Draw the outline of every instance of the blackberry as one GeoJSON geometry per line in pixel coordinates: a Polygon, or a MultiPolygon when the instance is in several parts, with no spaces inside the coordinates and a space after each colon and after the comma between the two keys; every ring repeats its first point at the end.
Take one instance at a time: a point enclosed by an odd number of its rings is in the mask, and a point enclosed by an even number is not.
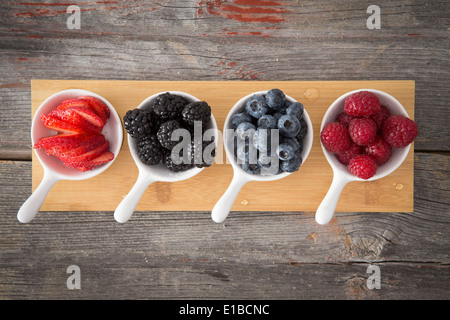
{"type": "Polygon", "coordinates": [[[153,113],[157,115],[163,122],[173,119],[179,119],[181,115],[181,112],[185,106],[189,103],[185,98],[179,95],[173,94],[167,92],[159,95],[155,100],[153,106],[153,113]]]}
{"type": "Polygon", "coordinates": [[[201,121],[203,126],[210,120],[211,114],[211,107],[204,101],[193,102],[188,104],[182,109],[181,116],[183,120],[187,125],[192,126],[194,125],[194,121],[201,121]]]}
{"type": "Polygon", "coordinates": [[[193,165],[198,168],[202,168],[211,166],[214,161],[216,153],[216,149],[215,146],[214,141],[198,141],[193,140],[192,144],[191,157],[193,165]]]}
{"type": "Polygon", "coordinates": [[[146,136],[152,132],[153,126],[153,116],[151,112],[137,108],[135,109],[127,111],[123,118],[124,123],[124,127],[127,132],[131,137],[136,138],[142,138],[146,136]]]}
{"type": "Polygon", "coordinates": [[[138,154],[140,159],[144,164],[153,165],[159,164],[161,162],[163,155],[163,149],[160,144],[156,135],[155,134],[151,134],[139,140],[137,144],[138,154]]]}
{"type": "Polygon", "coordinates": [[[157,136],[158,140],[162,147],[163,147],[170,150],[176,145],[180,142],[178,141],[172,141],[171,139],[173,131],[177,130],[182,128],[180,124],[177,120],[170,120],[161,124],[157,132],[157,136]]]}
{"type": "Polygon", "coordinates": [[[173,172],[176,172],[185,171],[192,168],[193,166],[192,164],[180,163],[179,164],[175,163],[174,162],[172,158],[171,153],[172,152],[169,151],[165,152],[162,158],[162,161],[166,168],[173,172]]]}

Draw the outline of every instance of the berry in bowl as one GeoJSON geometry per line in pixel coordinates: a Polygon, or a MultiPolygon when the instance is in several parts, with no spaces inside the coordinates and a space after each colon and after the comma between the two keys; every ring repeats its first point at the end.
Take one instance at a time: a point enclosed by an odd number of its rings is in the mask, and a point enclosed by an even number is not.
{"type": "Polygon", "coordinates": [[[313,130],[310,118],[303,105],[279,89],[275,88],[270,90],[254,92],[240,99],[231,109],[225,121],[224,128],[224,145],[227,157],[233,167],[234,175],[231,183],[224,194],[216,204],[212,211],[212,220],[218,223],[223,222],[228,215],[241,188],[249,181],[272,181],[281,179],[299,170],[300,166],[305,162],[311,150],[313,138],[313,130]]]}
{"type": "Polygon", "coordinates": [[[124,127],[127,133],[127,139],[131,154],[139,172],[138,178],[133,187],[116,209],[114,215],[116,221],[123,223],[129,220],[142,196],[150,184],[157,181],[174,182],[188,179],[196,175],[206,168],[212,165],[215,159],[215,152],[218,140],[217,124],[208,103],[186,93],[178,91],[169,91],[155,94],[146,99],[136,108],[128,110],[123,118],[124,127]]]}
{"type": "Polygon", "coordinates": [[[411,145],[418,133],[417,123],[410,119],[406,111],[399,101],[387,93],[377,90],[367,89],[348,92],[334,101],[325,114],[321,126],[320,138],[323,152],[333,171],[333,181],[329,190],[316,213],[316,221],[320,224],[327,224],[333,216],[340,194],[347,183],[353,181],[371,181],[379,179],[388,175],[394,171],[402,164],[408,153],[411,145]]]}
{"type": "Polygon", "coordinates": [[[46,196],[56,182],[63,180],[84,180],[95,176],[106,170],[116,158],[121,148],[123,140],[123,132],[120,118],[112,105],[104,98],[90,91],[79,89],[70,89],[56,93],[45,100],[36,111],[32,122],[31,137],[34,151],[44,170],[44,176],[38,187],[21,207],[17,216],[19,221],[26,223],[31,221],[39,210],[46,196]]]}

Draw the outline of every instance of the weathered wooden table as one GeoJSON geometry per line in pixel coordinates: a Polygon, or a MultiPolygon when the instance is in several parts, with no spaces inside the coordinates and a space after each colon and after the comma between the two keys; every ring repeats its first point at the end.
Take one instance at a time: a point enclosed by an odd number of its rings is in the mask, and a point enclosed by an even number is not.
{"type": "Polygon", "coordinates": [[[375,1],[272,1],[268,0],[190,1],[75,1],[81,14],[68,10],[69,3],[52,0],[2,1],[0,5],[0,106],[1,110],[0,139],[0,299],[429,299],[448,299],[450,280],[449,127],[450,113],[449,72],[450,68],[449,27],[450,10],[447,1],[392,1],[379,3],[379,13],[375,1]],[[415,116],[420,132],[414,144],[414,212],[339,212],[326,227],[316,224],[313,212],[233,212],[223,224],[213,223],[209,212],[139,212],[126,224],[117,223],[110,212],[41,212],[30,224],[21,224],[16,217],[18,209],[31,193],[31,79],[170,80],[224,80],[247,81],[282,80],[415,80],[415,116]],[[80,267],[81,288],[70,290],[67,283],[73,265],[80,267]],[[368,284],[374,275],[380,276],[381,288],[371,288],[368,284]],[[368,266],[378,267],[378,273],[368,266]]]}

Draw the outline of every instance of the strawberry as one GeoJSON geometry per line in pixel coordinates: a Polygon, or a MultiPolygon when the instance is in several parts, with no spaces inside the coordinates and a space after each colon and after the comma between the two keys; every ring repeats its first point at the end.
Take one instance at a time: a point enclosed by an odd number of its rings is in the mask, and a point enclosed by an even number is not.
{"type": "Polygon", "coordinates": [[[50,129],[66,134],[73,134],[75,133],[80,134],[85,132],[84,129],[76,125],[67,122],[62,120],[61,119],[51,115],[49,115],[42,114],[41,119],[44,125],[45,126],[50,129]]]}
{"type": "Polygon", "coordinates": [[[93,111],[87,108],[79,107],[72,107],[68,109],[77,113],[87,121],[91,123],[92,125],[103,128],[104,124],[104,123],[100,117],[93,111]]]}
{"type": "Polygon", "coordinates": [[[39,149],[45,149],[46,154],[55,156],[62,161],[67,166],[83,171],[91,170],[102,164],[114,159],[114,154],[108,151],[109,147],[109,141],[107,141],[101,132],[106,122],[110,115],[110,111],[108,107],[98,99],[86,96],[81,98],[66,99],[59,104],[57,108],[53,110],[48,114],[42,114],[41,119],[44,125],[48,128],[59,132],[56,135],[39,139],[32,148],[39,149]]]}
{"type": "Polygon", "coordinates": [[[70,98],[72,99],[67,99],[62,101],[58,106],[57,108],[60,109],[65,109],[73,107],[85,107],[91,109],[91,108],[90,104],[86,101],[81,99],[75,98],[70,98]]]}
{"type": "Polygon", "coordinates": [[[86,133],[100,133],[103,128],[103,123],[99,117],[92,111],[86,108],[82,107],[70,107],[65,109],[55,109],[48,115],[56,117],[64,121],[72,124],[82,129],[86,133]]]}
{"type": "Polygon", "coordinates": [[[109,146],[109,142],[105,141],[104,143],[97,147],[95,147],[91,150],[76,156],[66,157],[61,159],[59,159],[64,161],[66,165],[70,166],[75,165],[75,167],[79,165],[80,163],[91,160],[99,156],[105,152],[108,151],[109,146]]]}
{"type": "Polygon", "coordinates": [[[60,145],[67,145],[69,149],[70,148],[79,145],[82,140],[83,140],[84,136],[77,134],[58,134],[60,135],[55,135],[41,138],[34,144],[33,148],[38,149],[49,149],[55,146],[60,145]]]}
{"type": "Polygon", "coordinates": [[[71,165],[75,168],[80,171],[86,171],[91,170],[103,164],[113,160],[114,158],[114,154],[108,151],[105,152],[99,156],[91,160],[77,163],[78,164],[72,163],[71,165]]]}
{"type": "Polygon", "coordinates": [[[94,97],[88,96],[82,96],[77,98],[80,99],[88,103],[90,106],[102,120],[105,125],[107,121],[107,120],[110,116],[110,111],[108,107],[101,101],[98,99],[94,97]]]}
{"type": "Polygon", "coordinates": [[[62,153],[55,154],[60,160],[65,161],[70,158],[82,155],[83,154],[89,152],[102,145],[106,141],[105,137],[101,134],[97,134],[95,135],[87,136],[85,139],[81,140],[78,146],[74,148],[69,149],[62,153]]]}

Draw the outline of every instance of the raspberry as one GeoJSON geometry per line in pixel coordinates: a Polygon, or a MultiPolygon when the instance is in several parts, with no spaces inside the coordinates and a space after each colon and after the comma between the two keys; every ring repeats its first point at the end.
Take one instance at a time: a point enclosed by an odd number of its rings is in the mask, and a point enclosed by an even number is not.
{"type": "Polygon", "coordinates": [[[362,147],[353,142],[352,142],[351,146],[348,149],[341,153],[337,154],[336,155],[337,159],[343,164],[348,165],[351,159],[358,155],[360,155],[362,152],[362,147]]]}
{"type": "Polygon", "coordinates": [[[348,167],[351,173],[360,178],[365,180],[371,178],[376,173],[377,169],[377,165],[375,161],[371,156],[367,155],[358,155],[350,160],[348,167]]]}
{"type": "Polygon", "coordinates": [[[377,136],[375,140],[371,143],[364,147],[364,153],[371,156],[375,161],[377,165],[381,165],[387,162],[390,158],[392,154],[392,148],[381,136],[377,136]]]}
{"type": "Polygon", "coordinates": [[[376,124],[379,131],[381,132],[382,129],[385,121],[391,115],[389,110],[386,106],[382,105],[381,104],[380,111],[374,114],[370,117],[375,123],[376,124]]]}
{"type": "Polygon", "coordinates": [[[356,118],[351,121],[348,128],[349,134],[351,138],[356,144],[361,145],[366,145],[374,140],[376,136],[377,132],[377,128],[375,122],[369,118],[356,118]]]}
{"type": "Polygon", "coordinates": [[[377,96],[371,92],[365,91],[360,91],[353,94],[346,98],[345,102],[344,111],[348,114],[352,116],[362,117],[363,116],[370,116],[379,112],[381,104],[377,96]]]}
{"type": "Polygon", "coordinates": [[[416,123],[412,120],[404,116],[400,115],[391,115],[386,121],[383,127],[383,137],[392,147],[397,148],[402,148],[408,146],[414,140],[418,133],[418,128],[416,123]]]}
{"type": "Polygon", "coordinates": [[[336,121],[341,123],[347,126],[348,128],[348,126],[351,121],[352,120],[356,118],[356,117],[349,115],[345,112],[343,111],[337,116],[336,121]]]}
{"type": "Polygon", "coordinates": [[[351,140],[346,126],[338,122],[332,122],[325,125],[321,133],[321,141],[324,147],[329,151],[333,153],[339,153],[343,152],[351,146],[351,140]]]}

